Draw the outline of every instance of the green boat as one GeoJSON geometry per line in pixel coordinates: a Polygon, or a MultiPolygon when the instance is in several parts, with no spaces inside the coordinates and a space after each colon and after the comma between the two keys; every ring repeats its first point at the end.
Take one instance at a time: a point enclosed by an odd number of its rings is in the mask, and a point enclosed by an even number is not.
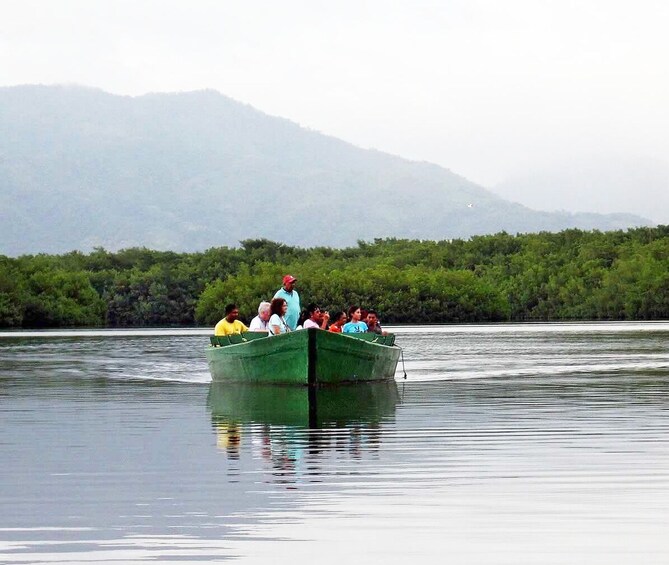
{"type": "Polygon", "coordinates": [[[394,345],[395,336],[391,334],[383,336],[371,333],[351,334],[339,334],[318,329],[306,329],[270,337],[265,334],[251,332],[226,336],[212,336],[206,355],[213,382],[226,382],[305,385],[328,385],[354,382],[393,381],[401,349],[394,345]]]}
{"type": "Polygon", "coordinates": [[[399,393],[395,381],[365,383],[332,387],[294,387],[213,382],[210,386],[207,402],[214,425],[225,424],[263,424],[283,426],[318,428],[327,427],[340,427],[357,424],[377,424],[395,415],[396,406],[400,400],[399,393]]]}

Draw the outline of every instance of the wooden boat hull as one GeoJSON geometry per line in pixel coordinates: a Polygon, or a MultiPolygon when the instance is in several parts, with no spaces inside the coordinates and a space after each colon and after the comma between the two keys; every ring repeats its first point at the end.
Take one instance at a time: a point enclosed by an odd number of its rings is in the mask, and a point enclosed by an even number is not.
{"type": "Polygon", "coordinates": [[[224,382],[311,385],[338,384],[342,383],[393,380],[400,354],[400,347],[383,345],[353,336],[338,334],[316,329],[307,329],[262,339],[256,339],[223,347],[208,347],[206,354],[213,382],[224,382]]]}

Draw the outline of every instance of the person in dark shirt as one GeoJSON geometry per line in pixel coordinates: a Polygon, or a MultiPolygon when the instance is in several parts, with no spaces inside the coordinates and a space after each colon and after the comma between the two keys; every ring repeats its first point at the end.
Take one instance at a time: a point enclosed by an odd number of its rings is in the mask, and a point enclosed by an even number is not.
{"type": "Polygon", "coordinates": [[[370,332],[381,335],[386,335],[387,333],[382,328],[378,320],[378,315],[375,310],[368,311],[366,322],[368,327],[368,332],[370,332]]]}

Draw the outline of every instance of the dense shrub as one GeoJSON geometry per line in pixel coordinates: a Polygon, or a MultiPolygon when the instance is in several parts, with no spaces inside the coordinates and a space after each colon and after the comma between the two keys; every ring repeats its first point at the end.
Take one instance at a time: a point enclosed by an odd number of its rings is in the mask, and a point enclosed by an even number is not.
{"type": "Polygon", "coordinates": [[[0,327],[123,326],[212,325],[221,317],[225,303],[237,302],[243,319],[250,320],[261,300],[271,299],[285,273],[296,275],[303,304],[313,301],[330,310],[343,309],[352,304],[380,311],[384,323],[427,323],[540,320],[656,320],[669,318],[669,226],[610,232],[567,230],[557,233],[478,236],[469,240],[423,241],[380,239],[344,249],[317,248],[301,249],[262,239],[241,241],[241,248],[213,248],[201,253],[158,252],[146,249],[129,249],[113,253],[98,248],[87,255],[76,251],[60,256],[39,255],[10,258],[0,256],[0,327]]]}

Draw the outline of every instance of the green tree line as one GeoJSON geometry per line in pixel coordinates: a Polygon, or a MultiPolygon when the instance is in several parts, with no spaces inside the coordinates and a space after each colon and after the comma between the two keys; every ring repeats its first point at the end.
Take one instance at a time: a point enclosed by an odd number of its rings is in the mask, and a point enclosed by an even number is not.
{"type": "Polygon", "coordinates": [[[551,320],[669,320],[669,225],[608,232],[572,230],[513,235],[505,233],[473,237],[467,240],[431,241],[380,239],[344,249],[292,247],[264,239],[242,241],[239,248],[218,247],[199,253],[177,253],[134,248],[113,253],[99,248],[90,253],[73,252],[62,255],[27,255],[16,258],[0,256],[0,328],[189,326],[212,325],[221,318],[224,305],[235,301],[244,320],[254,317],[259,301],[272,298],[286,272],[297,277],[303,305],[313,301],[333,311],[354,304],[378,310],[384,323],[432,323],[551,320]]]}

